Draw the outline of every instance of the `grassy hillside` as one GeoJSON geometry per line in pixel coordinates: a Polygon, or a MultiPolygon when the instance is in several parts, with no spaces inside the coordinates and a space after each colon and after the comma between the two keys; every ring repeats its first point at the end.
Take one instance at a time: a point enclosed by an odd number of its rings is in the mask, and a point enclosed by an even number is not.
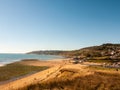
{"type": "Polygon", "coordinates": [[[90,59],[95,60],[93,59],[97,60],[96,59],[108,60],[112,59],[110,60],[120,60],[120,44],[114,44],[106,43],[108,44],[104,44],[99,46],[95,46],[83,48],[78,50],[68,51],[35,51],[27,53],[29,54],[40,54],[55,55],[60,55],[68,57],[73,57],[77,56],[81,58],[90,59]]]}
{"type": "Polygon", "coordinates": [[[60,76],[56,77],[41,83],[40,81],[39,83],[27,86],[21,89],[18,90],[119,90],[120,88],[120,74],[118,73],[112,73],[112,72],[116,72],[112,69],[108,69],[111,71],[111,73],[105,72],[96,71],[99,70],[108,71],[104,68],[105,69],[101,68],[98,68],[90,67],[91,71],[92,69],[94,73],[92,74],[91,74],[84,76],[80,76],[82,75],[77,76],[77,73],[69,72],[62,72],[60,76]]]}

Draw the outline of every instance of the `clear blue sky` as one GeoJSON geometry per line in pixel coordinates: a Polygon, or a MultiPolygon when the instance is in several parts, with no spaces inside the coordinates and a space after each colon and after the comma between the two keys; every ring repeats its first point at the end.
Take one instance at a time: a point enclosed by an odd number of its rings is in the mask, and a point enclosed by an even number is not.
{"type": "Polygon", "coordinates": [[[120,43],[120,0],[0,0],[0,53],[13,53],[26,52],[36,50],[70,50],[79,49],[83,47],[94,45],[99,45],[105,43],[120,43]]]}

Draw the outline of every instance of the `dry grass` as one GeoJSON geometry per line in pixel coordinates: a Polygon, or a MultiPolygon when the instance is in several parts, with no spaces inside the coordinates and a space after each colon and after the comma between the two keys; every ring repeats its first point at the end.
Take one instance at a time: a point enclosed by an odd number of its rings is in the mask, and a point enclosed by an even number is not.
{"type": "Polygon", "coordinates": [[[72,77],[76,75],[74,74],[78,74],[74,72],[69,71],[71,72],[64,71],[66,72],[62,72],[61,75],[46,81],[41,83],[40,81],[39,83],[27,86],[21,89],[18,90],[120,90],[120,74],[115,73],[111,73],[103,72],[95,71],[94,74],[86,75],[87,76],[82,76],[72,77]]]}
{"type": "Polygon", "coordinates": [[[12,79],[16,78],[20,76],[23,76],[27,74],[30,74],[40,71],[47,69],[49,67],[43,66],[39,67],[41,66],[32,66],[24,65],[17,63],[11,63],[13,64],[9,64],[5,66],[1,67],[0,68],[0,81],[3,81],[12,79]]]}

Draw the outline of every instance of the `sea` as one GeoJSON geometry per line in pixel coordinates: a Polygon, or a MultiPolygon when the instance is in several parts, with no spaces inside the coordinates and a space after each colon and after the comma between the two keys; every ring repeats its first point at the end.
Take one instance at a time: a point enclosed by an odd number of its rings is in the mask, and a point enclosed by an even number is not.
{"type": "Polygon", "coordinates": [[[52,55],[42,55],[28,54],[0,54],[0,66],[11,63],[25,59],[33,59],[46,60],[59,59],[64,58],[62,56],[52,55]]]}

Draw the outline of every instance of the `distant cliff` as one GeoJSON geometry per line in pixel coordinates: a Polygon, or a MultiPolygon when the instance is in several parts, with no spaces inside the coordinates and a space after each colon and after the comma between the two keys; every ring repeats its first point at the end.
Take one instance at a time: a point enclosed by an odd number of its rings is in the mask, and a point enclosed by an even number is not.
{"type": "Polygon", "coordinates": [[[51,55],[60,55],[64,53],[64,52],[67,53],[67,51],[63,51],[55,50],[47,50],[43,51],[41,50],[39,51],[34,51],[26,53],[28,54],[35,54],[42,55],[40,54],[51,55]]]}
{"type": "Polygon", "coordinates": [[[45,51],[34,51],[27,53],[30,54],[38,54],[53,55],[62,55],[68,57],[72,57],[77,56],[83,58],[88,58],[93,57],[91,58],[98,57],[107,57],[109,60],[109,58],[113,59],[117,59],[120,58],[120,44],[116,44],[106,43],[108,44],[104,44],[99,46],[94,46],[83,48],[78,50],[68,51],[61,51],[57,50],[45,51]]]}

